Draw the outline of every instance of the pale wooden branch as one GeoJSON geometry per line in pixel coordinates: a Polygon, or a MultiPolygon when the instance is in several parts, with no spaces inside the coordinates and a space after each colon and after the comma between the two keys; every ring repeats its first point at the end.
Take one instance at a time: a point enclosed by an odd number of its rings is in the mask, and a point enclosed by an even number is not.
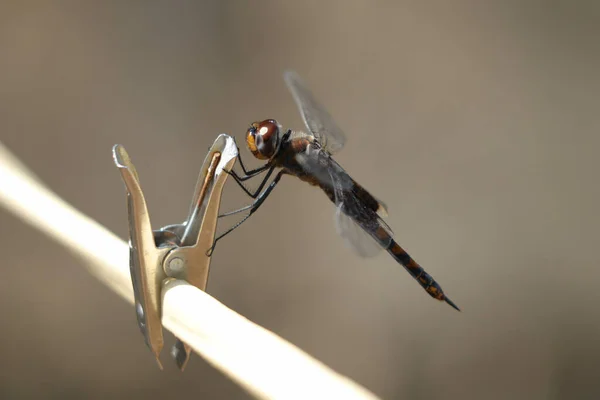
{"type": "MultiPolygon", "coordinates": [[[[378,399],[375,395],[349,379],[339,374],[278,336],[238,314],[204,292],[182,281],[170,281],[163,292],[163,322],[165,327],[186,342],[212,365],[256,397],[266,399],[378,399]]],[[[129,273],[129,253],[127,244],[95,221],[79,212],[47,188],[15,157],[0,143],[0,204],[32,226],[48,235],[82,259],[91,273],[123,298],[133,304],[133,295],[129,273]]],[[[136,323],[132,312],[132,324],[136,323]]]]}

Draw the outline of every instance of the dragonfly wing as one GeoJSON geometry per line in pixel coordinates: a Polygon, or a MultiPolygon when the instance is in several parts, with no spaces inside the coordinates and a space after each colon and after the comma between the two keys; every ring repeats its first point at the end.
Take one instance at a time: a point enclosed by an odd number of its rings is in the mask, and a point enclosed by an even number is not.
{"type": "Polygon", "coordinates": [[[347,246],[351,248],[355,253],[361,257],[366,258],[373,257],[379,254],[382,249],[380,245],[368,234],[351,218],[344,213],[344,204],[342,203],[337,206],[335,214],[335,223],[337,232],[343,239],[347,246]]]}
{"type": "Polygon", "coordinates": [[[319,142],[323,149],[327,150],[330,154],[334,154],[342,148],[346,141],[346,136],[326,110],[315,98],[304,82],[295,71],[286,71],[284,74],[284,79],[295,101],[307,128],[310,132],[319,142]]]}
{"type": "Polygon", "coordinates": [[[388,208],[386,204],[377,198],[375,198],[379,205],[379,207],[377,210],[377,214],[381,217],[387,217],[388,215],[388,208]]]}
{"type": "Polygon", "coordinates": [[[366,206],[352,191],[347,189],[349,185],[344,181],[345,177],[341,174],[331,173],[335,198],[336,209],[335,218],[336,229],[339,235],[344,239],[345,243],[361,257],[372,257],[378,254],[383,248],[387,248],[390,244],[393,237],[393,233],[389,227],[376,212],[366,206]],[[384,235],[377,239],[376,234],[379,230],[383,230],[384,235]]]}

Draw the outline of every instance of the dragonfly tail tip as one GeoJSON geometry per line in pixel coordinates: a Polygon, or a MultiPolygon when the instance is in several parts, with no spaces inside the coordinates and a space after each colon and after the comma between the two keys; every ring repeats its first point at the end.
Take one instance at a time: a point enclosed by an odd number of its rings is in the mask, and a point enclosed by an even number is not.
{"type": "Polygon", "coordinates": [[[459,307],[452,301],[447,297],[444,297],[445,302],[449,304],[449,305],[455,309],[460,312],[461,311],[459,307]]]}

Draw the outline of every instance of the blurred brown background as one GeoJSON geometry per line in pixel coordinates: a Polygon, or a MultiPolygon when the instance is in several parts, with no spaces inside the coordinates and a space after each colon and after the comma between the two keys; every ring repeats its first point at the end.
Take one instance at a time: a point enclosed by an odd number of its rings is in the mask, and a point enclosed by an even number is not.
{"type": "MultiPolygon", "coordinates": [[[[600,11],[599,2],[365,1],[114,1],[4,2],[0,7],[0,139],[61,196],[126,239],[127,230],[124,186],[110,156],[113,143],[124,143],[137,166],[155,227],[179,221],[185,216],[200,165],[217,133],[228,132],[242,141],[248,122],[275,117],[287,127],[302,128],[301,120],[280,76],[285,68],[295,68],[346,131],[350,141],[337,159],[355,178],[388,204],[397,239],[436,278],[463,313],[431,300],[409,276],[386,255],[367,260],[356,258],[336,235],[332,220],[333,207],[322,192],[286,177],[262,209],[221,244],[213,259],[209,292],[230,307],[285,338],[386,399],[600,399],[600,344],[598,236],[599,74],[600,11]]],[[[170,364],[160,373],[138,332],[133,309],[100,284],[67,251],[0,209],[1,260],[0,299],[0,399],[41,398],[248,399],[248,395],[196,356],[182,375],[170,364]]],[[[248,201],[231,182],[225,192],[224,210],[243,205],[248,201]]],[[[255,166],[250,154],[244,147],[241,154],[255,166]]]]}

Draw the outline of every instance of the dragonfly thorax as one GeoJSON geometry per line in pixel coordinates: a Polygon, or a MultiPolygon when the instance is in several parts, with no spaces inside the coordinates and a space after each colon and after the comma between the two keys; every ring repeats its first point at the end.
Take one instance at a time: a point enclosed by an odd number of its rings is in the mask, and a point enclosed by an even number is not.
{"type": "Polygon", "coordinates": [[[246,136],[246,141],[248,148],[257,159],[267,160],[274,156],[278,147],[280,139],[280,126],[275,119],[269,119],[259,122],[254,122],[248,130],[246,136]]]}

